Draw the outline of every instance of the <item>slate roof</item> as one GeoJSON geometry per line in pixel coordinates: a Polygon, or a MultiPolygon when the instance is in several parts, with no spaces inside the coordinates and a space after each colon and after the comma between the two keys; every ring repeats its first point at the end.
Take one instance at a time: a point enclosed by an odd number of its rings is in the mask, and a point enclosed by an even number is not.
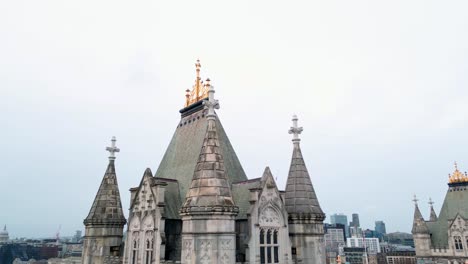
{"type": "Polygon", "coordinates": [[[93,204],[87,217],[84,221],[84,225],[116,225],[121,226],[125,225],[126,221],[123,213],[120,196],[117,180],[115,168],[114,160],[110,160],[104,176],[95,198],[93,204]]]}
{"type": "Polygon", "coordinates": [[[292,157],[290,168],[285,191],[285,203],[288,214],[293,215],[310,215],[322,220],[326,217],[320,206],[316,195],[307,169],[300,148],[299,142],[295,142],[292,157]]]}
{"type": "Polygon", "coordinates": [[[260,188],[261,182],[261,178],[256,178],[254,179],[238,182],[232,184],[232,190],[233,198],[235,203],[239,208],[239,212],[236,219],[247,219],[247,214],[250,208],[250,189],[260,188]]]}
{"type": "Polygon", "coordinates": [[[427,226],[428,226],[431,237],[432,246],[438,248],[448,248],[448,235],[449,221],[453,221],[458,214],[465,219],[468,219],[468,183],[455,183],[453,184],[449,184],[449,188],[446,194],[445,199],[438,217],[437,221],[431,222],[426,222],[427,226]]]}
{"type": "MultiPolygon", "coordinates": [[[[165,201],[167,206],[174,208],[180,208],[181,202],[185,200],[186,193],[190,187],[192,179],[204,140],[208,125],[206,117],[206,110],[203,109],[202,101],[191,106],[181,110],[182,117],[155,175],[155,177],[160,178],[175,179],[178,183],[179,193],[178,191],[179,199],[174,199],[175,192],[166,191],[165,201]]],[[[229,140],[218,118],[216,118],[215,124],[216,132],[218,137],[220,154],[222,154],[223,158],[226,176],[228,183],[237,182],[247,180],[245,173],[229,140]]],[[[179,219],[178,214],[168,214],[168,219],[179,219]]]]}
{"type": "Polygon", "coordinates": [[[432,205],[430,207],[430,217],[429,221],[433,222],[436,221],[437,221],[437,214],[436,214],[434,209],[432,205]]]}
{"type": "Polygon", "coordinates": [[[415,208],[413,222],[412,233],[415,234],[428,234],[429,232],[428,226],[427,225],[423,218],[419,208],[417,204],[415,204],[415,208]]]}
{"type": "Polygon", "coordinates": [[[223,210],[236,211],[238,210],[233,201],[231,190],[231,185],[228,181],[222,153],[221,154],[220,144],[216,127],[215,116],[208,120],[208,124],[201,150],[199,154],[197,163],[193,174],[192,181],[182,208],[182,211],[186,212],[196,210],[208,211],[206,208],[214,209],[215,208],[223,210]],[[200,207],[205,209],[196,209],[200,207]]]}
{"type": "Polygon", "coordinates": [[[165,198],[164,217],[170,219],[179,219],[180,217],[179,213],[181,206],[182,203],[180,199],[179,189],[179,185],[178,181],[173,179],[159,178],[153,178],[157,181],[164,182],[168,185],[165,186],[165,198]]]}

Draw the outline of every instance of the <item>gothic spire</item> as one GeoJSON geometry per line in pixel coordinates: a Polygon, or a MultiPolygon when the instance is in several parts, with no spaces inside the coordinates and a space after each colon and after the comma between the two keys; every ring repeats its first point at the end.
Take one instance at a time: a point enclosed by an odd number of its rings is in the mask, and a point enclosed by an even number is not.
{"type": "Polygon", "coordinates": [[[429,198],[429,202],[428,202],[430,206],[430,220],[428,221],[437,221],[437,215],[433,207],[434,202],[433,202],[431,198],[429,198]]]}
{"type": "Polygon", "coordinates": [[[109,163],[100,186],[92,206],[88,215],[84,222],[85,225],[94,225],[92,224],[103,225],[109,224],[114,225],[123,225],[127,222],[123,213],[115,168],[115,153],[120,151],[115,144],[116,140],[114,136],[111,141],[112,142],[111,147],[107,147],[106,150],[110,152],[109,163]]]}
{"type": "Polygon", "coordinates": [[[413,223],[412,232],[414,234],[420,234],[429,233],[429,230],[425,221],[422,215],[418,206],[418,200],[416,197],[416,195],[414,195],[413,203],[414,202],[415,203],[415,207],[413,223]]]}
{"type": "Polygon", "coordinates": [[[297,123],[298,119],[296,115],[294,115],[292,120],[293,124],[288,133],[293,134],[293,153],[286,187],[285,202],[287,212],[291,215],[305,215],[314,217],[319,220],[323,220],[325,216],[320,206],[316,195],[308,172],[301,152],[299,135],[303,131],[303,127],[298,127],[297,123]]]}
{"type": "Polygon", "coordinates": [[[185,202],[180,213],[188,213],[192,212],[207,213],[215,211],[238,213],[238,207],[234,204],[225,169],[223,156],[220,147],[216,125],[216,115],[214,109],[219,109],[219,101],[214,99],[214,90],[213,86],[209,86],[208,96],[208,100],[203,102],[208,112],[207,117],[208,125],[204,140],[195,170],[192,178],[192,182],[190,188],[187,193],[185,202]]]}

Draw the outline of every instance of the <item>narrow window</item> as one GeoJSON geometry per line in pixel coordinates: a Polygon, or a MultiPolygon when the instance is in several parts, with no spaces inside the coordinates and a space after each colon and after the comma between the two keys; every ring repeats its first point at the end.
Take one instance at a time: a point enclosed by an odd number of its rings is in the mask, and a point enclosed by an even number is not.
{"type": "Polygon", "coordinates": [[[262,245],[262,247],[260,247],[260,262],[261,264],[265,264],[265,249],[262,245]]]}
{"type": "Polygon", "coordinates": [[[274,263],[279,263],[279,257],[278,252],[279,248],[280,247],[276,246],[274,248],[274,263]]]}
{"type": "Polygon", "coordinates": [[[456,236],[454,237],[455,249],[458,250],[463,250],[463,246],[461,237],[460,236],[456,236]]]}
{"type": "Polygon", "coordinates": [[[132,259],[132,264],[136,264],[137,262],[138,245],[138,242],[136,237],[133,242],[132,259]]]}
{"type": "Polygon", "coordinates": [[[272,263],[271,248],[272,247],[267,247],[267,260],[268,262],[266,263],[272,263]]]}
{"type": "Polygon", "coordinates": [[[260,232],[260,244],[264,244],[264,231],[263,228],[260,232]]]}

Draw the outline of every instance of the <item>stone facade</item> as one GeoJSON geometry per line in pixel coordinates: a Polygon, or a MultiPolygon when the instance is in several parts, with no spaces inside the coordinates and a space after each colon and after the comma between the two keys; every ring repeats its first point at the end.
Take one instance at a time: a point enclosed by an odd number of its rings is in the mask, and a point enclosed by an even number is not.
{"type": "Polygon", "coordinates": [[[164,238],[164,219],[162,216],[164,213],[164,195],[166,183],[153,177],[151,170],[147,169],[144,174],[138,188],[131,189],[131,204],[126,242],[125,243],[124,259],[123,263],[159,263],[160,259],[164,260],[165,249],[164,238]]]}

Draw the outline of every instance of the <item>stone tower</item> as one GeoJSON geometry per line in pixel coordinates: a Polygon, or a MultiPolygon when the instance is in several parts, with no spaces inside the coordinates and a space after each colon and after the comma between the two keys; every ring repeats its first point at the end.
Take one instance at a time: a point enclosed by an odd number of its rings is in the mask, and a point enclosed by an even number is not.
{"type": "Polygon", "coordinates": [[[316,195],[308,172],[301,152],[299,135],[304,129],[297,126],[298,117],[294,115],[292,120],[294,124],[288,132],[293,135],[293,153],[285,193],[285,203],[288,214],[289,234],[291,239],[293,262],[297,263],[320,264],[325,263],[325,252],[323,222],[325,215],[320,206],[316,195]]]}
{"type": "Polygon", "coordinates": [[[430,232],[428,227],[419,209],[416,196],[415,195],[413,200],[415,204],[415,208],[414,215],[412,231],[415,246],[416,254],[419,256],[426,256],[430,255],[431,242],[430,241],[430,232]]]}
{"type": "Polygon", "coordinates": [[[115,168],[115,153],[120,151],[115,144],[116,140],[113,136],[111,146],[105,149],[110,152],[109,163],[106,171],[92,206],[88,215],[84,221],[85,229],[84,244],[83,248],[82,263],[85,264],[121,263],[123,230],[126,220],[123,213],[115,168]]]}
{"type": "Polygon", "coordinates": [[[208,100],[203,102],[208,110],[207,118],[208,125],[202,147],[194,173],[191,184],[180,212],[182,219],[182,248],[181,263],[186,264],[235,264],[235,256],[236,238],[235,231],[235,218],[239,210],[234,203],[231,192],[231,187],[226,174],[223,156],[220,147],[216,126],[216,116],[214,110],[220,107],[214,97],[214,88],[209,85],[208,100]]]}

